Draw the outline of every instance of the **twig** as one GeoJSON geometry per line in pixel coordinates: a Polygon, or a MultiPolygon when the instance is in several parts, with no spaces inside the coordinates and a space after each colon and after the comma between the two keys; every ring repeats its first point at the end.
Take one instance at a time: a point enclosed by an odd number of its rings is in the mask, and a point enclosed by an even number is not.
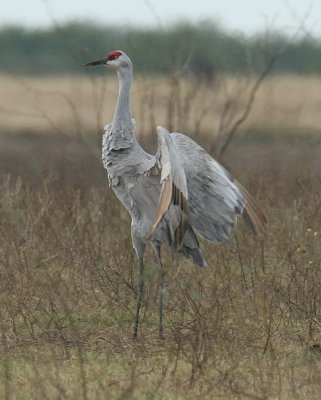
{"type": "Polygon", "coordinates": [[[265,68],[256,80],[251,90],[244,110],[242,115],[235,121],[228,133],[225,141],[223,145],[216,152],[216,156],[219,160],[225,152],[229,146],[237,131],[241,124],[245,122],[249,115],[253,105],[255,98],[257,92],[262,83],[271,70],[274,64],[279,57],[286,51],[282,49],[271,57],[268,63],[265,68]]]}

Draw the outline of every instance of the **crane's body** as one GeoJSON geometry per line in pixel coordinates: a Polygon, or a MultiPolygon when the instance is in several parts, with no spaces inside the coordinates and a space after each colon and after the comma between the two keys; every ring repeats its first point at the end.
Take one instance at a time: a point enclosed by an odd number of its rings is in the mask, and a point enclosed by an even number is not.
{"type": "Polygon", "coordinates": [[[173,255],[179,252],[201,267],[206,267],[207,263],[200,248],[196,232],[206,239],[215,243],[223,243],[229,240],[231,229],[236,224],[236,215],[243,214],[254,230],[262,230],[265,223],[264,215],[258,210],[249,194],[235,181],[230,176],[227,171],[196,143],[185,135],[178,133],[170,133],[162,127],[157,127],[158,139],[158,149],[156,155],[150,155],[141,148],[135,136],[135,121],[131,118],[130,95],[132,76],[132,62],[123,51],[115,51],[108,54],[107,58],[87,64],[92,65],[104,64],[117,71],[119,79],[119,95],[112,123],[105,127],[102,156],[104,166],[107,170],[109,182],[118,198],[130,213],[132,220],[131,229],[132,241],[140,264],[140,276],[134,332],[134,337],[137,337],[140,307],[144,284],[144,246],[149,243],[153,246],[159,261],[160,269],[160,336],[163,337],[163,281],[164,277],[160,252],[162,246],[170,248],[173,255]]]}

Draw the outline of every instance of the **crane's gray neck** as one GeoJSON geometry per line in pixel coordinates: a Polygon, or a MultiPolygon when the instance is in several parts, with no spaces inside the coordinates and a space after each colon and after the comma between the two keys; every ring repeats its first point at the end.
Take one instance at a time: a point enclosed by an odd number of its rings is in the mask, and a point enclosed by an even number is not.
{"type": "Polygon", "coordinates": [[[132,67],[125,70],[121,70],[117,71],[118,76],[119,80],[119,91],[118,98],[116,106],[112,126],[112,132],[114,133],[118,132],[133,131],[132,117],[131,112],[130,98],[132,77],[132,67]]]}

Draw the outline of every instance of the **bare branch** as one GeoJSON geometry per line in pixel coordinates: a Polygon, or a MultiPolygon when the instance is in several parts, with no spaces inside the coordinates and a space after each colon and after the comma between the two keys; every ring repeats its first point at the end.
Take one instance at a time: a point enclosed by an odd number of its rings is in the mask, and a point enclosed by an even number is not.
{"type": "Polygon", "coordinates": [[[256,80],[250,92],[246,105],[242,114],[234,123],[229,131],[226,136],[226,139],[223,145],[217,150],[215,155],[219,160],[227,149],[241,124],[245,122],[249,115],[251,111],[255,98],[257,92],[262,83],[269,73],[277,59],[284,53],[283,49],[272,56],[262,72],[256,80]]]}
{"type": "Polygon", "coordinates": [[[268,76],[277,60],[290,49],[291,45],[296,41],[302,31],[307,36],[307,31],[304,25],[307,15],[305,15],[299,27],[290,40],[282,47],[271,55],[262,71],[255,81],[249,93],[243,112],[234,122],[228,131],[225,133],[224,124],[224,120],[228,112],[232,105],[231,101],[235,100],[228,99],[223,110],[219,129],[219,137],[212,147],[211,152],[214,153],[217,159],[221,159],[224,154],[231,143],[242,124],[246,121],[252,109],[257,92],[265,79],[268,76]]]}

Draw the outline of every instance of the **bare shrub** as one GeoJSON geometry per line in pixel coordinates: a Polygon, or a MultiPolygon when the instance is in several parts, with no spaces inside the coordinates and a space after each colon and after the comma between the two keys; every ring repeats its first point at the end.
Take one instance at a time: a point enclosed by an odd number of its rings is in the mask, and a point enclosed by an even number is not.
{"type": "Polygon", "coordinates": [[[20,179],[3,177],[0,186],[0,282],[2,378],[1,393],[8,398],[23,396],[33,398],[117,398],[193,398],[234,397],[255,398],[319,398],[320,318],[320,213],[319,168],[318,148],[299,147],[295,153],[285,152],[287,145],[277,142],[266,154],[266,143],[253,144],[245,149],[243,144],[233,144],[228,153],[232,169],[242,162],[243,181],[259,199],[269,218],[269,228],[264,242],[258,241],[240,223],[230,246],[224,247],[203,244],[210,266],[207,270],[199,270],[182,258],[175,266],[168,257],[165,262],[166,277],[165,310],[166,341],[161,345],[157,339],[157,274],[156,261],[150,251],[147,255],[147,289],[145,293],[141,340],[135,345],[131,340],[137,270],[129,232],[129,218],[124,214],[103,181],[96,189],[89,186],[72,187],[65,183],[76,179],[76,175],[65,181],[44,179],[42,186],[37,188],[20,179]],[[275,162],[282,173],[273,174],[275,162]],[[257,175],[261,168],[265,173],[261,178],[257,175]]]}

